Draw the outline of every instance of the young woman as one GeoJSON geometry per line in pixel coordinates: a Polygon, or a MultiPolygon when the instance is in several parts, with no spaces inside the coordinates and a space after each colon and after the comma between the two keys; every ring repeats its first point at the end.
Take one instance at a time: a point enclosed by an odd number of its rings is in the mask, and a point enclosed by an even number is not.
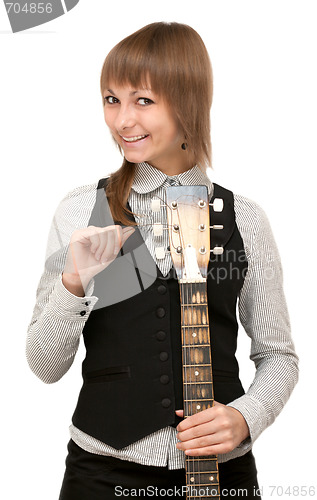
{"type": "Polygon", "coordinates": [[[209,57],[200,36],[189,26],[176,23],[154,23],[139,30],[116,45],[107,56],[101,73],[101,90],[105,121],[124,158],[121,168],[97,183],[73,189],[61,202],[56,212],[49,236],[46,264],[37,292],[37,301],[28,331],[27,354],[31,369],[47,384],[59,380],[71,366],[83,332],[87,355],[83,363],[83,384],[70,428],[71,436],[60,500],[92,500],[159,496],[185,497],[185,456],[200,457],[218,455],[220,485],[223,497],[249,496],[259,498],[256,467],[251,448],[256,439],[281,411],[297,380],[297,360],[290,334],[288,315],[283,293],[280,261],[268,221],[259,205],[210,182],[205,170],[211,166],[210,111],[212,100],[212,72],[209,57]],[[152,229],[155,221],[166,225],[166,210],[163,202],[158,213],[152,210],[151,199],[165,200],[166,191],[172,185],[206,185],[210,202],[219,197],[224,200],[224,210],[219,219],[225,228],[212,237],[223,250],[223,255],[211,254],[207,280],[215,401],[213,406],[183,419],[180,307],[179,290],[171,258],[167,230],[157,234],[152,229]],[[252,342],[251,355],[256,367],[254,380],[246,393],[242,387],[235,355],[237,336],[236,305],[238,301],[241,322],[252,342]]]}

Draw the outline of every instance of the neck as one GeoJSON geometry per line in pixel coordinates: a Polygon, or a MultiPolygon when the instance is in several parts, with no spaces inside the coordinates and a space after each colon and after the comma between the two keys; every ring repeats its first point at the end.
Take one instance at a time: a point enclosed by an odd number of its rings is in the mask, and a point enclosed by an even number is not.
{"type": "Polygon", "coordinates": [[[187,160],[189,159],[184,159],[184,161],[180,162],[175,162],[175,163],[172,161],[168,163],[164,164],[155,164],[151,162],[146,162],[148,163],[155,168],[156,168],[165,174],[169,176],[173,176],[178,175],[194,167],[196,163],[189,161],[187,160]]]}
{"type": "Polygon", "coordinates": [[[180,145],[177,150],[170,151],[166,151],[166,153],[157,157],[153,157],[148,159],[147,163],[169,176],[177,175],[190,169],[196,164],[194,156],[189,150],[183,150],[180,145]]]}

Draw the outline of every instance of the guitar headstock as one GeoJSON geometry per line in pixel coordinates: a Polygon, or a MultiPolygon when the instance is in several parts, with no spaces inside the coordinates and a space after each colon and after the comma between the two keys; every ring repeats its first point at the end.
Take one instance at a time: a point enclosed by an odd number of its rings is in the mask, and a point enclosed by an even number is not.
{"type": "Polygon", "coordinates": [[[210,257],[210,238],[209,205],[207,186],[172,186],[166,190],[166,205],[170,246],[170,251],[174,266],[179,280],[191,282],[194,281],[205,281],[210,257]]]}

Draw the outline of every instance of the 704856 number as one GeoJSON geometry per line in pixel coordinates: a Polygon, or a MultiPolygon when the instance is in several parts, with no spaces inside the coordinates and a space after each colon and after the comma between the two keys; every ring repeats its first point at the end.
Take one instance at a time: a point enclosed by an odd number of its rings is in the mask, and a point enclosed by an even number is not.
{"type": "Polygon", "coordinates": [[[11,9],[17,14],[22,13],[28,13],[32,14],[39,13],[48,13],[48,14],[52,12],[52,3],[48,3],[42,2],[38,3],[34,2],[27,3],[27,2],[23,5],[22,5],[18,3],[11,2],[13,3],[6,3],[6,8],[8,13],[9,13],[11,9]]]}
{"type": "Polygon", "coordinates": [[[316,490],[315,491],[315,486],[289,486],[285,487],[278,485],[280,486],[270,486],[270,496],[276,495],[280,497],[288,496],[291,497],[311,496],[315,496],[316,490]]]}

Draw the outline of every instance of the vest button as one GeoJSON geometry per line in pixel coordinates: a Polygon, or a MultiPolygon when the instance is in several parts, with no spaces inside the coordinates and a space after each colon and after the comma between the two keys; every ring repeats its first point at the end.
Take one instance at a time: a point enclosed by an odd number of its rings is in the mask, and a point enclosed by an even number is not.
{"type": "Polygon", "coordinates": [[[86,313],[86,311],[81,311],[80,314],[82,316],[84,316],[86,313]]]}
{"type": "Polygon", "coordinates": [[[166,384],[169,383],[170,379],[168,375],[161,375],[160,377],[160,381],[162,384],[166,384]]]}
{"type": "Polygon", "coordinates": [[[164,352],[161,352],[159,356],[161,361],[165,361],[168,360],[169,356],[168,353],[163,351],[164,352]]]}
{"type": "Polygon", "coordinates": [[[160,307],[158,309],[157,307],[156,313],[157,317],[162,318],[165,316],[166,312],[164,308],[160,307]]]}
{"type": "Polygon", "coordinates": [[[158,331],[156,334],[156,336],[157,340],[162,341],[166,339],[166,333],[163,331],[158,331]]]}
{"type": "Polygon", "coordinates": [[[167,289],[165,285],[159,285],[157,289],[157,290],[160,294],[164,294],[166,293],[167,289]]]}
{"type": "Polygon", "coordinates": [[[169,398],[165,398],[161,401],[162,407],[166,408],[170,407],[171,404],[171,400],[169,398]]]}

